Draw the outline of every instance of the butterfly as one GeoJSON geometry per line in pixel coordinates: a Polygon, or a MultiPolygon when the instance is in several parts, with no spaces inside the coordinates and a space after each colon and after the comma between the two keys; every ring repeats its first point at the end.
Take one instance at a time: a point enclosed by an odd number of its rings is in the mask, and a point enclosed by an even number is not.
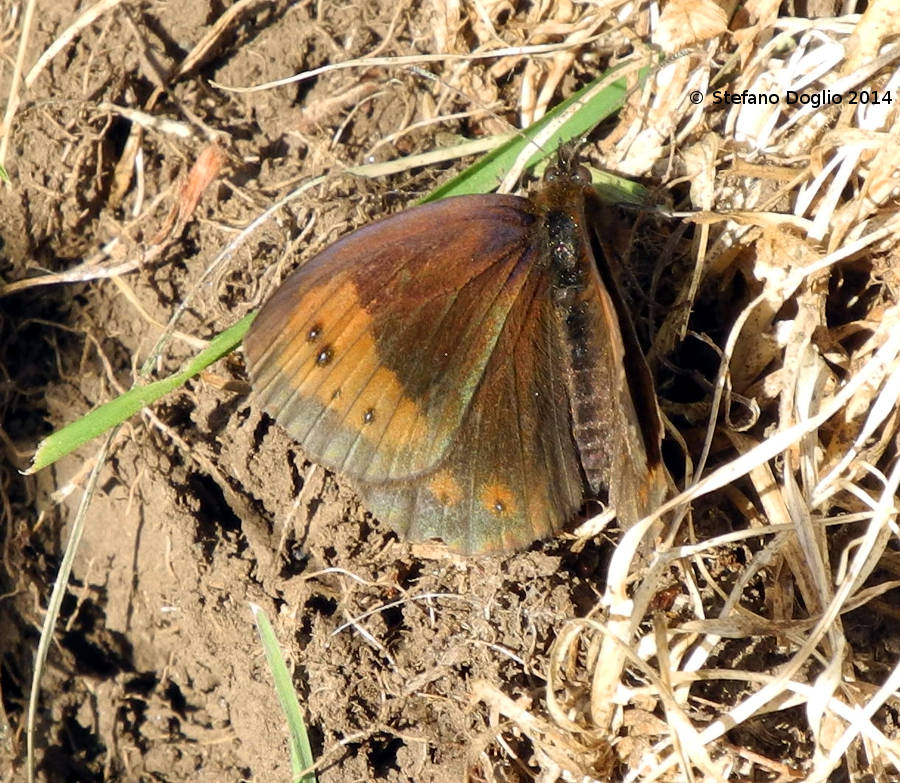
{"type": "Polygon", "coordinates": [[[626,528],[663,502],[667,488],[660,447],[662,427],[653,382],[621,293],[619,264],[604,237],[611,230],[587,169],[562,153],[532,198],[504,194],[466,195],[418,206],[363,227],[339,240],[289,275],[259,312],[243,343],[252,389],[264,409],[295,439],[310,459],[349,478],[374,516],[412,540],[441,539],[450,549],[465,554],[519,549],[561,531],[590,496],[607,498],[626,528]]]}

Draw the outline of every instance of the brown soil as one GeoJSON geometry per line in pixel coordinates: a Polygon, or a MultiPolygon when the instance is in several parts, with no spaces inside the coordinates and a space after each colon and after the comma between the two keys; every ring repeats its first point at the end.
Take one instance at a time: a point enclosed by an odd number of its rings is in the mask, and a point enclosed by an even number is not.
{"type": "MultiPolygon", "coordinates": [[[[692,738],[765,680],[718,677],[695,685],[675,713],[661,655],[641,660],[624,675],[631,694],[612,739],[587,726],[592,679],[583,672],[603,667],[595,625],[554,660],[550,649],[572,618],[597,617],[613,546],[605,538],[576,552],[569,538],[545,541],[515,555],[463,558],[403,541],[366,514],[349,485],[306,460],[301,450],[252,402],[239,350],[121,427],[102,470],[41,681],[35,738],[39,781],[286,781],[291,773],[286,731],[249,606],[260,605],[271,619],[293,674],[322,781],[550,781],[575,768],[602,780],[619,780],[652,757],[651,746],[689,720],[692,738]],[[547,677],[565,672],[555,695],[547,677]],[[547,690],[564,706],[552,715],[547,690]]],[[[451,175],[453,165],[430,166],[372,180],[340,174],[347,166],[434,150],[447,132],[476,139],[514,124],[526,59],[425,62],[454,89],[399,66],[337,69],[295,84],[254,92],[229,91],[364,56],[405,56],[507,43],[543,43],[555,34],[531,37],[537,5],[479,2],[483,12],[452,20],[453,4],[244,2],[119,2],[78,31],[28,84],[13,120],[5,162],[12,185],[0,187],[0,284],[80,269],[82,279],[19,290],[0,299],[0,411],[5,459],[0,465],[0,780],[23,780],[26,714],[38,636],[69,532],[99,448],[97,440],[35,475],[21,475],[39,439],[129,389],[178,305],[189,304],[155,366],[156,379],[175,372],[211,338],[260,305],[292,267],[371,218],[399,210],[451,175]],[[326,172],[332,175],[281,209],[207,276],[209,265],[248,223],[299,185],[326,172]],[[458,113],[464,117],[429,125],[426,119],[458,113]]],[[[715,636],[705,667],[770,675],[793,654],[819,614],[770,547],[771,531],[666,564],[642,634],[676,626],[680,654],[715,636]],[[735,584],[741,611],[719,617],[735,584]]],[[[752,248],[713,258],[691,325],[695,339],[686,350],[671,339],[656,364],[692,459],[701,452],[711,390],[728,326],[759,290],[752,248]]],[[[849,724],[832,716],[811,727],[800,689],[717,738],[712,761],[728,780],[789,780],[802,776],[849,724]]],[[[895,534],[882,567],[860,590],[885,582],[841,615],[842,705],[860,710],[897,666],[895,534]]],[[[877,264],[853,258],[815,292],[836,336],[811,328],[836,376],[864,340],[839,328],[853,319],[867,329],[897,297],[896,250],[882,250],[877,264]]],[[[794,301],[774,305],[735,381],[726,437],[713,442],[711,464],[733,457],[746,431],[760,442],[775,426],[780,399],[767,386],[782,348],[775,340],[776,320],[799,312],[794,301]],[[742,402],[758,395],[764,410],[751,423],[742,402]]],[[[760,502],[759,477],[742,474],[733,485],[695,504],[690,533],[698,540],[760,524],[773,506],[760,502]]],[[[553,102],[591,79],[647,32],[641,16],[626,36],[612,14],[613,43],[596,42],[567,64],[553,102]]],[[[23,72],[92,4],[69,1],[39,3],[23,72]]],[[[659,174],[703,192],[680,156],[668,152],[675,125],[638,139],[661,158],[659,174]]],[[[847,522],[828,529],[829,564],[854,548],[865,527],[847,522]]],[[[795,679],[816,687],[837,678],[820,646],[795,679]]],[[[669,253],[685,234],[647,224],[646,254],[669,253]]],[[[896,747],[900,705],[885,698],[872,721],[896,747]]],[[[857,739],[842,764],[847,780],[860,780],[872,746],[857,739]]],[[[897,450],[894,416],[871,463],[887,475],[897,450]]],[[[723,115],[708,111],[693,131],[697,149],[723,115]]],[[[730,148],[710,143],[729,159],[708,178],[736,182],[730,148]]],[[[5,63],[15,60],[18,37],[3,29],[5,63]]],[[[849,447],[858,431],[848,425],[827,447],[849,447]]],[[[654,299],[657,323],[668,318],[674,297],[654,299]]],[[[844,497],[821,515],[862,511],[844,497]]],[[[883,740],[876,748],[881,781],[890,779],[883,740]]],[[[787,256],[773,241],[771,271],[787,256]]],[[[0,89],[9,95],[12,68],[5,68],[0,89]]],[[[662,780],[688,779],[673,765],[662,780]]]]}
{"type": "MultiPolygon", "coordinates": [[[[598,551],[573,556],[561,542],[548,542],[525,554],[464,560],[418,553],[367,517],[349,489],[304,459],[293,443],[239,391],[223,383],[246,379],[239,354],[129,422],[116,439],[93,500],[42,687],[36,741],[41,780],[288,780],[290,772],[285,729],[248,607],[252,601],[266,610],[289,657],[323,781],[374,780],[459,781],[473,768],[518,777],[514,763],[497,755],[486,706],[471,702],[473,682],[504,683],[506,692],[524,703],[540,694],[542,674],[534,669],[562,621],[590,607],[600,576],[598,551]]],[[[115,236],[125,249],[103,263],[133,258],[142,246],[160,251],[134,271],[113,279],[35,288],[2,299],[2,356],[7,463],[3,471],[6,526],[2,618],[4,769],[15,778],[22,773],[24,711],[40,623],[66,536],[97,450],[95,442],[30,478],[17,474],[37,440],[129,387],[175,306],[195,288],[201,272],[240,227],[305,177],[366,159],[372,143],[419,116],[418,102],[432,87],[404,70],[337,71],[294,86],[243,95],[215,89],[208,84],[251,85],[369,52],[384,39],[391,54],[414,54],[415,29],[429,21],[421,12],[392,39],[387,36],[396,4],[321,7],[265,3],[252,6],[194,69],[152,100],[154,89],[220,15],[218,3],[186,2],[106,15],[85,29],[41,75],[17,114],[7,165],[14,187],[2,191],[3,278],[7,281],[74,268],[115,236]],[[187,222],[166,234],[167,218],[193,163],[208,144],[199,127],[221,134],[226,167],[187,222]],[[187,140],[153,126],[140,139],[143,199],[134,218],[136,182],[116,171],[137,128],[124,117],[98,107],[103,102],[139,109],[194,130],[187,140]]],[[[199,292],[177,327],[180,333],[208,339],[259,304],[297,257],[284,250],[298,246],[308,255],[351,227],[427,192],[441,172],[433,170],[377,183],[337,176],[270,220],[199,292]]],[[[74,3],[45,8],[29,49],[39,54],[75,19],[74,3]]],[[[434,132],[425,128],[376,153],[383,157],[430,148],[434,132]]],[[[175,338],[157,368],[160,377],[178,368],[197,346],[175,338]]]]}

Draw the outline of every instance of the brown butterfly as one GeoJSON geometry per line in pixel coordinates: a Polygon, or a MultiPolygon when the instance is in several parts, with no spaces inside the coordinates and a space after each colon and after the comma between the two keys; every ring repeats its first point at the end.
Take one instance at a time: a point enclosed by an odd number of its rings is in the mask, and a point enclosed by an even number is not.
{"type": "Polygon", "coordinates": [[[608,498],[622,526],[630,526],[662,502],[667,487],[660,454],[661,424],[653,384],[620,292],[616,263],[603,240],[607,222],[587,169],[561,157],[533,198],[497,194],[459,196],[413,208],[364,227],[339,240],[288,277],[259,313],[243,342],[253,389],[263,406],[316,463],[349,476],[374,515],[414,541],[440,537],[450,549],[467,554],[520,548],[559,531],[582,506],[585,494],[608,498]]]}

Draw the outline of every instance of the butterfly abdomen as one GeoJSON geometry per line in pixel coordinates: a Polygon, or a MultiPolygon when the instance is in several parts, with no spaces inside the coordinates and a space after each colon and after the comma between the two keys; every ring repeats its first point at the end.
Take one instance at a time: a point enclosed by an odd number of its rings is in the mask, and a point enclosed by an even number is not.
{"type": "Polygon", "coordinates": [[[610,374],[611,360],[606,326],[596,311],[596,303],[589,298],[585,290],[569,289],[557,306],[560,339],[565,363],[568,367],[568,385],[573,434],[587,482],[594,493],[604,493],[608,488],[611,462],[610,441],[614,413],[616,381],[610,374]]]}
{"type": "Polygon", "coordinates": [[[585,242],[586,234],[581,225],[584,215],[567,210],[551,209],[544,214],[543,225],[549,241],[547,246],[552,280],[551,295],[556,318],[559,347],[566,373],[572,430],[585,478],[593,493],[605,494],[608,489],[611,460],[609,444],[613,418],[615,380],[610,375],[610,324],[607,316],[598,305],[597,288],[599,281],[590,249],[585,242]]]}

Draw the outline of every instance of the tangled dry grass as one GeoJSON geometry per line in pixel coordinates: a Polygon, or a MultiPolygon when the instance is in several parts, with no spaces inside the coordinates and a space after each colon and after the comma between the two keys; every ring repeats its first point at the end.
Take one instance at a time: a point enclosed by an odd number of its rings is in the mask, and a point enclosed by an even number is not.
{"type": "MultiPolygon", "coordinates": [[[[619,735],[623,726],[641,726],[617,753],[630,761],[624,780],[751,779],[763,769],[773,779],[827,780],[843,764],[852,780],[864,773],[888,781],[900,773],[896,724],[900,667],[893,644],[889,657],[847,628],[859,623],[863,609],[868,622],[890,626],[897,616],[898,404],[900,397],[900,311],[897,300],[898,92],[900,78],[897,30],[881,22],[882,4],[874,4],[860,17],[807,19],[777,18],[772,5],[725,28],[714,3],[673,3],[665,7],[650,38],[665,50],[691,48],[653,74],[626,109],[613,137],[604,142],[608,166],[633,173],[659,175],[670,188],[687,179],[697,230],[693,246],[696,266],[656,334],[663,351],[685,338],[689,312],[698,306],[697,291],[728,299],[739,277],[743,300],[719,349],[720,367],[702,416],[689,412],[684,440],[702,446],[680,493],[660,512],[668,522],[650,563],[638,556],[642,529],[629,531],[617,548],[595,616],[571,620],[557,639],[548,664],[546,719],[554,731],[493,695],[481,697],[533,739],[547,774],[598,775],[583,763],[585,749],[619,735]],[[768,757],[731,737],[760,724],[797,733],[784,757],[768,757]],[[685,587],[675,606],[662,609],[658,601],[675,579],[685,587]],[[713,85],[745,102],[707,106],[713,85]],[[753,650],[766,643],[775,654],[761,669],[753,650]],[[668,25],[679,13],[692,20],[690,28],[668,25]],[[803,710],[805,729],[789,716],[789,707],[803,710]],[[689,96],[697,89],[707,98],[693,105],[689,96]]],[[[595,18],[578,29],[603,30],[595,18]]],[[[631,19],[628,32],[637,37],[641,24],[631,19]]]]}

